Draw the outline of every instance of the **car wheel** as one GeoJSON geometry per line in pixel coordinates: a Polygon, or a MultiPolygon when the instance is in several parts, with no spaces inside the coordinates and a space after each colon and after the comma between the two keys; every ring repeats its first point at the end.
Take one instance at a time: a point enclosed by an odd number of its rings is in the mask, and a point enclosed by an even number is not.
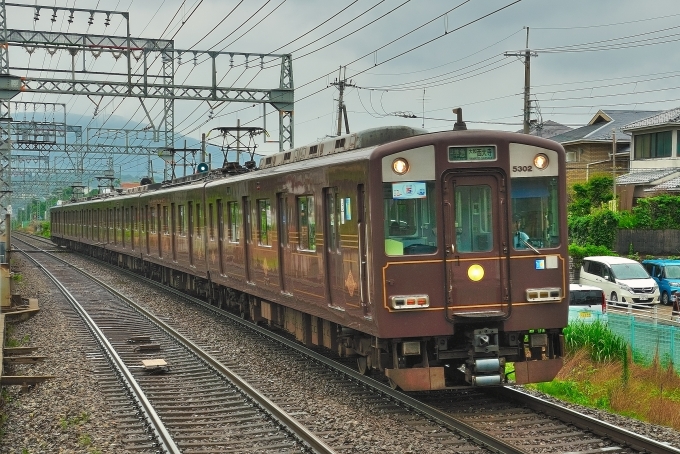
{"type": "Polygon", "coordinates": [[[670,304],[669,297],[668,293],[664,291],[661,296],[661,303],[666,306],[670,304]]]}
{"type": "Polygon", "coordinates": [[[615,304],[617,303],[618,299],[616,292],[612,292],[610,297],[610,301],[614,303],[615,304]]]}

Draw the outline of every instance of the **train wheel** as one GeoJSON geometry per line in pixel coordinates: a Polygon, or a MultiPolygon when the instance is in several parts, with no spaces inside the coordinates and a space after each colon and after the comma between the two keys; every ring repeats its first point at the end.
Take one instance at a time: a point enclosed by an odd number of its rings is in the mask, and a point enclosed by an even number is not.
{"type": "Polygon", "coordinates": [[[361,356],[357,357],[357,366],[358,372],[362,375],[367,375],[369,371],[367,360],[368,359],[364,356],[361,356]]]}

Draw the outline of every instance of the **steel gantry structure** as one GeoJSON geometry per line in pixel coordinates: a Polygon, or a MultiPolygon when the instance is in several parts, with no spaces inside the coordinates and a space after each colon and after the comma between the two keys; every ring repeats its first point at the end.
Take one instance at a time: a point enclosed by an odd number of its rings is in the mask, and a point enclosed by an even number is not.
{"type": "MultiPolygon", "coordinates": [[[[294,146],[294,90],[291,54],[276,54],[176,49],[173,40],[138,38],[130,36],[130,18],[128,12],[8,3],[0,0],[0,97],[0,159],[0,216],[8,207],[11,188],[11,119],[8,98],[19,92],[138,98],[149,121],[153,122],[144,103],[145,98],[163,99],[164,107],[163,125],[160,129],[166,149],[171,149],[174,141],[174,100],[204,101],[210,103],[240,102],[270,104],[279,112],[279,149],[283,150],[294,146]],[[105,14],[108,22],[111,15],[121,15],[126,23],[127,31],[125,36],[98,35],[11,29],[7,28],[7,6],[35,9],[37,18],[41,9],[66,12],[73,16],[74,12],[87,12],[93,18],[95,14],[105,14]],[[52,54],[58,51],[68,52],[72,58],[70,70],[48,69],[55,74],[64,74],[63,78],[34,77],[28,72],[42,70],[46,68],[10,67],[8,50],[10,45],[23,48],[30,53],[41,47],[52,54]],[[280,61],[279,87],[273,88],[254,88],[222,86],[217,74],[220,69],[240,66],[259,65],[261,69],[275,61],[280,61]],[[175,80],[175,61],[190,58],[195,64],[209,62],[211,67],[211,82],[207,84],[178,84],[175,80]],[[110,53],[116,59],[124,56],[127,63],[126,72],[92,73],[85,69],[86,55],[97,57],[102,53],[110,53]],[[150,71],[156,61],[160,61],[161,70],[158,75],[150,71]],[[132,71],[132,59],[140,61],[142,70],[132,71]],[[75,59],[81,53],[83,68],[78,68],[75,59]],[[9,74],[28,74],[20,79],[9,74]]],[[[107,148],[97,148],[104,152],[107,148]]]]}

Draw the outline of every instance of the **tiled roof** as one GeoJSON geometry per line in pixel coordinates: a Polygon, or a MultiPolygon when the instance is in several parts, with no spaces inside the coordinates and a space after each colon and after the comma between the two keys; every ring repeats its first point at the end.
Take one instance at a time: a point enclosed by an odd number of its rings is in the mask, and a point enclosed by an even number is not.
{"type": "Polygon", "coordinates": [[[618,184],[651,184],[658,180],[669,176],[675,173],[680,173],[680,168],[670,168],[668,169],[656,169],[635,171],[628,174],[617,177],[616,182],[618,184]]]}
{"type": "Polygon", "coordinates": [[[616,138],[618,142],[630,142],[630,136],[622,132],[621,128],[632,123],[652,116],[661,113],[657,111],[614,110],[613,110],[601,111],[613,120],[611,121],[603,121],[581,127],[565,133],[551,137],[552,140],[562,143],[577,141],[611,141],[612,129],[616,129],[616,138]]]}
{"type": "Polygon", "coordinates": [[[622,129],[626,130],[672,123],[676,123],[680,122],[680,108],[677,108],[668,110],[655,115],[626,124],[622,129]]]}
{"type": "MultiPolygon", "coordinates": [[[[643,190],[647,192],[656,191],[660,191],[675,190],[680,189],[680,175],[679,175],[651,188],[643,190]]],[[[677,170],[680,171],[680,169],[677,170]]]]}

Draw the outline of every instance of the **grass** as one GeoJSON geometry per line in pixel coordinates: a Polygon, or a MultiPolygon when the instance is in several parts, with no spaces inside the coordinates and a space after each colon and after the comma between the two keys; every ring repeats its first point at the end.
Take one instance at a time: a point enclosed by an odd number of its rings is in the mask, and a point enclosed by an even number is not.
{"type": "Polygon", "coordinates": [[[60,427],[65,430],[71,427],[79,425],[88,422],[90,418],[90,416],[87,412],[83,412],[78,415],[70,418],[63,418],[59,420],[60,427]]]}
{"type": "Polygon", "coordinates": [[[528,386],[566,401],[631,417],[650,423],[667,426],[680,431],[680,377],[675,371],[671,362],[662,363],[657,356],[648,364],[641,364],[632,360],[632,356],[624,341],[609,330],[604,324],[598,323],[588,324],[578,323],[565,328],[565,343],[568,349],[564,367],[553,381],[528,386]]]}
{"type": "Polygon", "coordinates": [[[14,337],[16,330],[15,326],[11,323],[6,323],[5,328],[5,347],[11,348],[18,347],[28,344],[30,341],[30,335],[25,335],[22,339],[17,339],[14,337]]]}

